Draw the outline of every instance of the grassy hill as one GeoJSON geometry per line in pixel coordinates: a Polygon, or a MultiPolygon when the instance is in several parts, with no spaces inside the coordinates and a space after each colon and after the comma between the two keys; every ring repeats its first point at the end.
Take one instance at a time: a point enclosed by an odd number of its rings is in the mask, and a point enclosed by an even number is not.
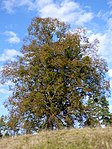
{"type": "Polygon", "coordinates": [[[55,131],[44,131],[40,132],[36,135],[27,135],[14,137],[4,138],[0,139],[0,149],[112,149],[112,129],[111,127],[109,128],[100,128],[92,129],[88,128],[80,129],[67,129],[55,131]]]}

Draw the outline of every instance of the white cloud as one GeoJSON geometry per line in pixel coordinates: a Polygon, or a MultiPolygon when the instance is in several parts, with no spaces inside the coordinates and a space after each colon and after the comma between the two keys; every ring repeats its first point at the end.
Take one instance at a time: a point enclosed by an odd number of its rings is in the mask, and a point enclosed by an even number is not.
{"type": "Polygon", "coordinates": [[[32,10],[34,6],[34,5],[31,0],[2,0],[2,4],[3,8],[4,9],[9,13],[13,13],[14,12],[14,8],[22,6],[27,6],[29,10],[31,9],[32,10]]]}
{"type": "Polygon", "coordinates": [[[8,13],[12,13],[13,11],[14,4],[14,0],[7,0],[9,1],[5,0],[3,2],[2,0],[3,6],[3,8],[7,10],[8,13]]]}
{"type": "MultiPolygon", "coordinates": [[[[42,6],[42,4],[37,6],[36,10],[37,9],[41,17],[51,17],[61,19],[62,21],[69,22],[69,23],[72,22],[76,23],[78,25],[83,25],[81,24],[86,23],[90,21],[94,17],[92,12],[87,12],[81,8],[80,4],[75,2],[72,0],[65,0],[59,3],[56,3],[52,2],[52,1],[47,4],[44,5],[44,1],[42,6]]],[[[38,3],[37,4],[40,2],[38,0],[38,3]]]]}
{"type": "Polygon", "coordinates": [[[97,13],[97,16],[100,20],[107,21],[108,19],[111,15],[110,11],[104,12],[101,10],[97,13]]]}
{"type": "MultiPolygon", "coordinates": [[[[109,69],[108,74],[111,78],[112,76],[112,69],[109,69]]],[[[111,83],[112,85],[112,82],[111,83]]]]}
{"type": "MultiPolygon", "coordinates": [[[[107,28],[104,33],[98,32],[95,34],[91,31],[89,31],[90,37],[90,42],[94,40],[96,38],[98,39],[100,43],[99,44],[99,51],[98,51],[101,57],[102,57],[106,60],[109,67],[108,75],[110,79],[110,86],[112,90],[112,18],[108,18],[107,21],[107,25],[106,23],[107,27],[106,25],[107,28]]],[[[112,112],[112,105],[110,105],[110,109],[112,112]]],[[[112,99],[108,100],[111,101],[111,100],[112,99]]]]}
{"type": "Polygon", "coordinates": [[[112,0],[108,0],[108,3],[111,8],[112,5],[112,0]]]}
{"type": "Polygon", "coordinates": [[[12,31],[6,31],[3,33],[7,36],[8,36],[7,42],[8,41],[10,43],[15,44],[20,42],[20,39],[18,38],[16,33],[12,31]]]}
{"type": "Polygon", "coordinates": [[[3,62],[9,60],[14,60],[17,55],[20,55],[20,52],[14,49],[6,49],[4,53],[0,56],[0,61],[3,62]]]}
{"type": "MultiPolygon", "coordinates": [[[[109,110],[112,114],[112,105],[110,101],[109,110]]],[[[111,99],[110,98],[110,100],[111,100],[111,99]]]]}
{"type": "Polygon", "coordinates": [[[109,29],[110,25],[108,28],[104,33],[99,33],[101,32],[94,34],[91,30],[90,37],[90,41],[93,41],[94,39],[98,39],[100,43],[99,44],[99,51],[98,51],[101,57],[104,57],[102,58],[106,59],[107,63],[110,64],[112,63],[112,30],[110,27],[109,29]]]}
{"type": "MultiPolygon", "coordinates": [[[[4,88],[8,86],[11,86],[12,84],[12,82],[11,81],[7,81],[7,82],[2,84],[1,82],[0,84],[0,88],[4,88]]],[[[0,69],[0,74],[3,69],[3,65],[0,69]]]]}
{"type": "Polygon", "coordinates": [[[81,19],[77,20],[77,24],[80,24],[78,25],[91,21],[92,17],[93,19],[93,14],[90,12],[87,13],[82,14],[84,13],[82,13],[80,16],[80,18],[81,19]]]}
{"type": "Polygon", "coordinates": [[[6,94],[4,95],[8,94],[8,95],[12,93],[12,91],[8,91],[10,90],[4,88],[0,88],[0,94],[6,94]]]}
{"type": "Polygon", "coordinates": [[[4,107],[3,103],[1,106],[0,104],[0,111],[3,111],[1,112],[0,112],[0,116],[4,115],[8,115],[8,110],[5,108],[4,107]]]}
{"type": "Polygon", "coordinates": [[[46,0],[48,1],[42,0],[10,0],[3,0],[2,2],[5,10],[10,13],[14,11],[14,7],[15,8],[23,6],[27,7],[29,11],[30,10],[37,11],[41,18],[42,17],[54,17],[70,23],[71,22],[73,22],[77,24],[78,25],[83,25],[83,24],[88,22],[91,21],[94,16],[93,13],[89,12],[82,8],[80,4],[72,0],[55,1],[51,0],[46,0]]]}
{"type": "MultiPolygon", "coordinates": [[[[112,69],[109,69],[108,74],[108,75],[110,79],[109,84],[110,82],[110,88],[112,91],[112,69]]],[[[111,99],[110,100],[111,102],[111,99]]]]}
{"type": "Polygon", "coordinates": [[[39,8],[45,7],[45,6],[50,4],[53,3],[53,0],[45,0],[47,1],[43,0],[35,0],[35,7],[36,9],[38,5],[39,8]]]}

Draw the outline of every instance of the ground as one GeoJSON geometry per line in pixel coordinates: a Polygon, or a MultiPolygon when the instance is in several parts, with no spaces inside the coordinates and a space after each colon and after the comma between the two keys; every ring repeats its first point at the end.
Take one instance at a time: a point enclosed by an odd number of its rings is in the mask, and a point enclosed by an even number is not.
{"type": "Polygon", "coordinates": [[[0,139],[0,149],[112,149],[112,128],[110,127],[108,128],[97,128],[89,129],[91,128],[75,129],[67,129],[52,131],[42,131],[35,135],[27,135],[12,137],[4,138],[0,139]]]}

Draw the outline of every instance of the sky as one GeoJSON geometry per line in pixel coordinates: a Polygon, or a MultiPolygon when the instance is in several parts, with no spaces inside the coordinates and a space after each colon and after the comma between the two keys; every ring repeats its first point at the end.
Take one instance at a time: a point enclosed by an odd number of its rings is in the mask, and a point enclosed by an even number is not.
{"type": "MultiPolygon", "coordinates": [[[[20,50],[22,46],[25,36],[27,36],[27,29],[31,22],[32,18],[37,17],[48,17],[57,18],[61,21],[64,21],[72,26],[72,28],[82,27],[86,29],[89,37],[91,41],[97,38],[100,42],[99,47],[99,51],[98,51],[101,57],[106,59],[109,69],[108,75],[110,79],[111,89],[112,87],[112,0],[0,0],[0,55],[0,69],[6,61],[10,59],[14,60],[16,56],[20,54],[20,50]]],[[[8,81],[5,86],[0,84],[0,116],[4,114],[7,114],[7,110],[4,108],[3,103],[11,94],[11,92],[9,91],[7,86],[11,84],[8,81]]],[[[109,100],[110,105],[110,109],[112,112],[112,96],[109,100]]]]}

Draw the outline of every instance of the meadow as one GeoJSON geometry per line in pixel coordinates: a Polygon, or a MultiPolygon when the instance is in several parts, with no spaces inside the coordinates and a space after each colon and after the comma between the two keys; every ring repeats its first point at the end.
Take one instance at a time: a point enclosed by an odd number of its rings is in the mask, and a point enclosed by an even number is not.
{"type": "Polygon", "coordinates": [[[12,137],[2,138],[0,140],[0,149],[112,149],[112,128],[110,127],[108,128],[94,128],[72,129],[67,129],[51,131],[42,131],[35,135],[30,135],[32,134],[12,137]]]}

